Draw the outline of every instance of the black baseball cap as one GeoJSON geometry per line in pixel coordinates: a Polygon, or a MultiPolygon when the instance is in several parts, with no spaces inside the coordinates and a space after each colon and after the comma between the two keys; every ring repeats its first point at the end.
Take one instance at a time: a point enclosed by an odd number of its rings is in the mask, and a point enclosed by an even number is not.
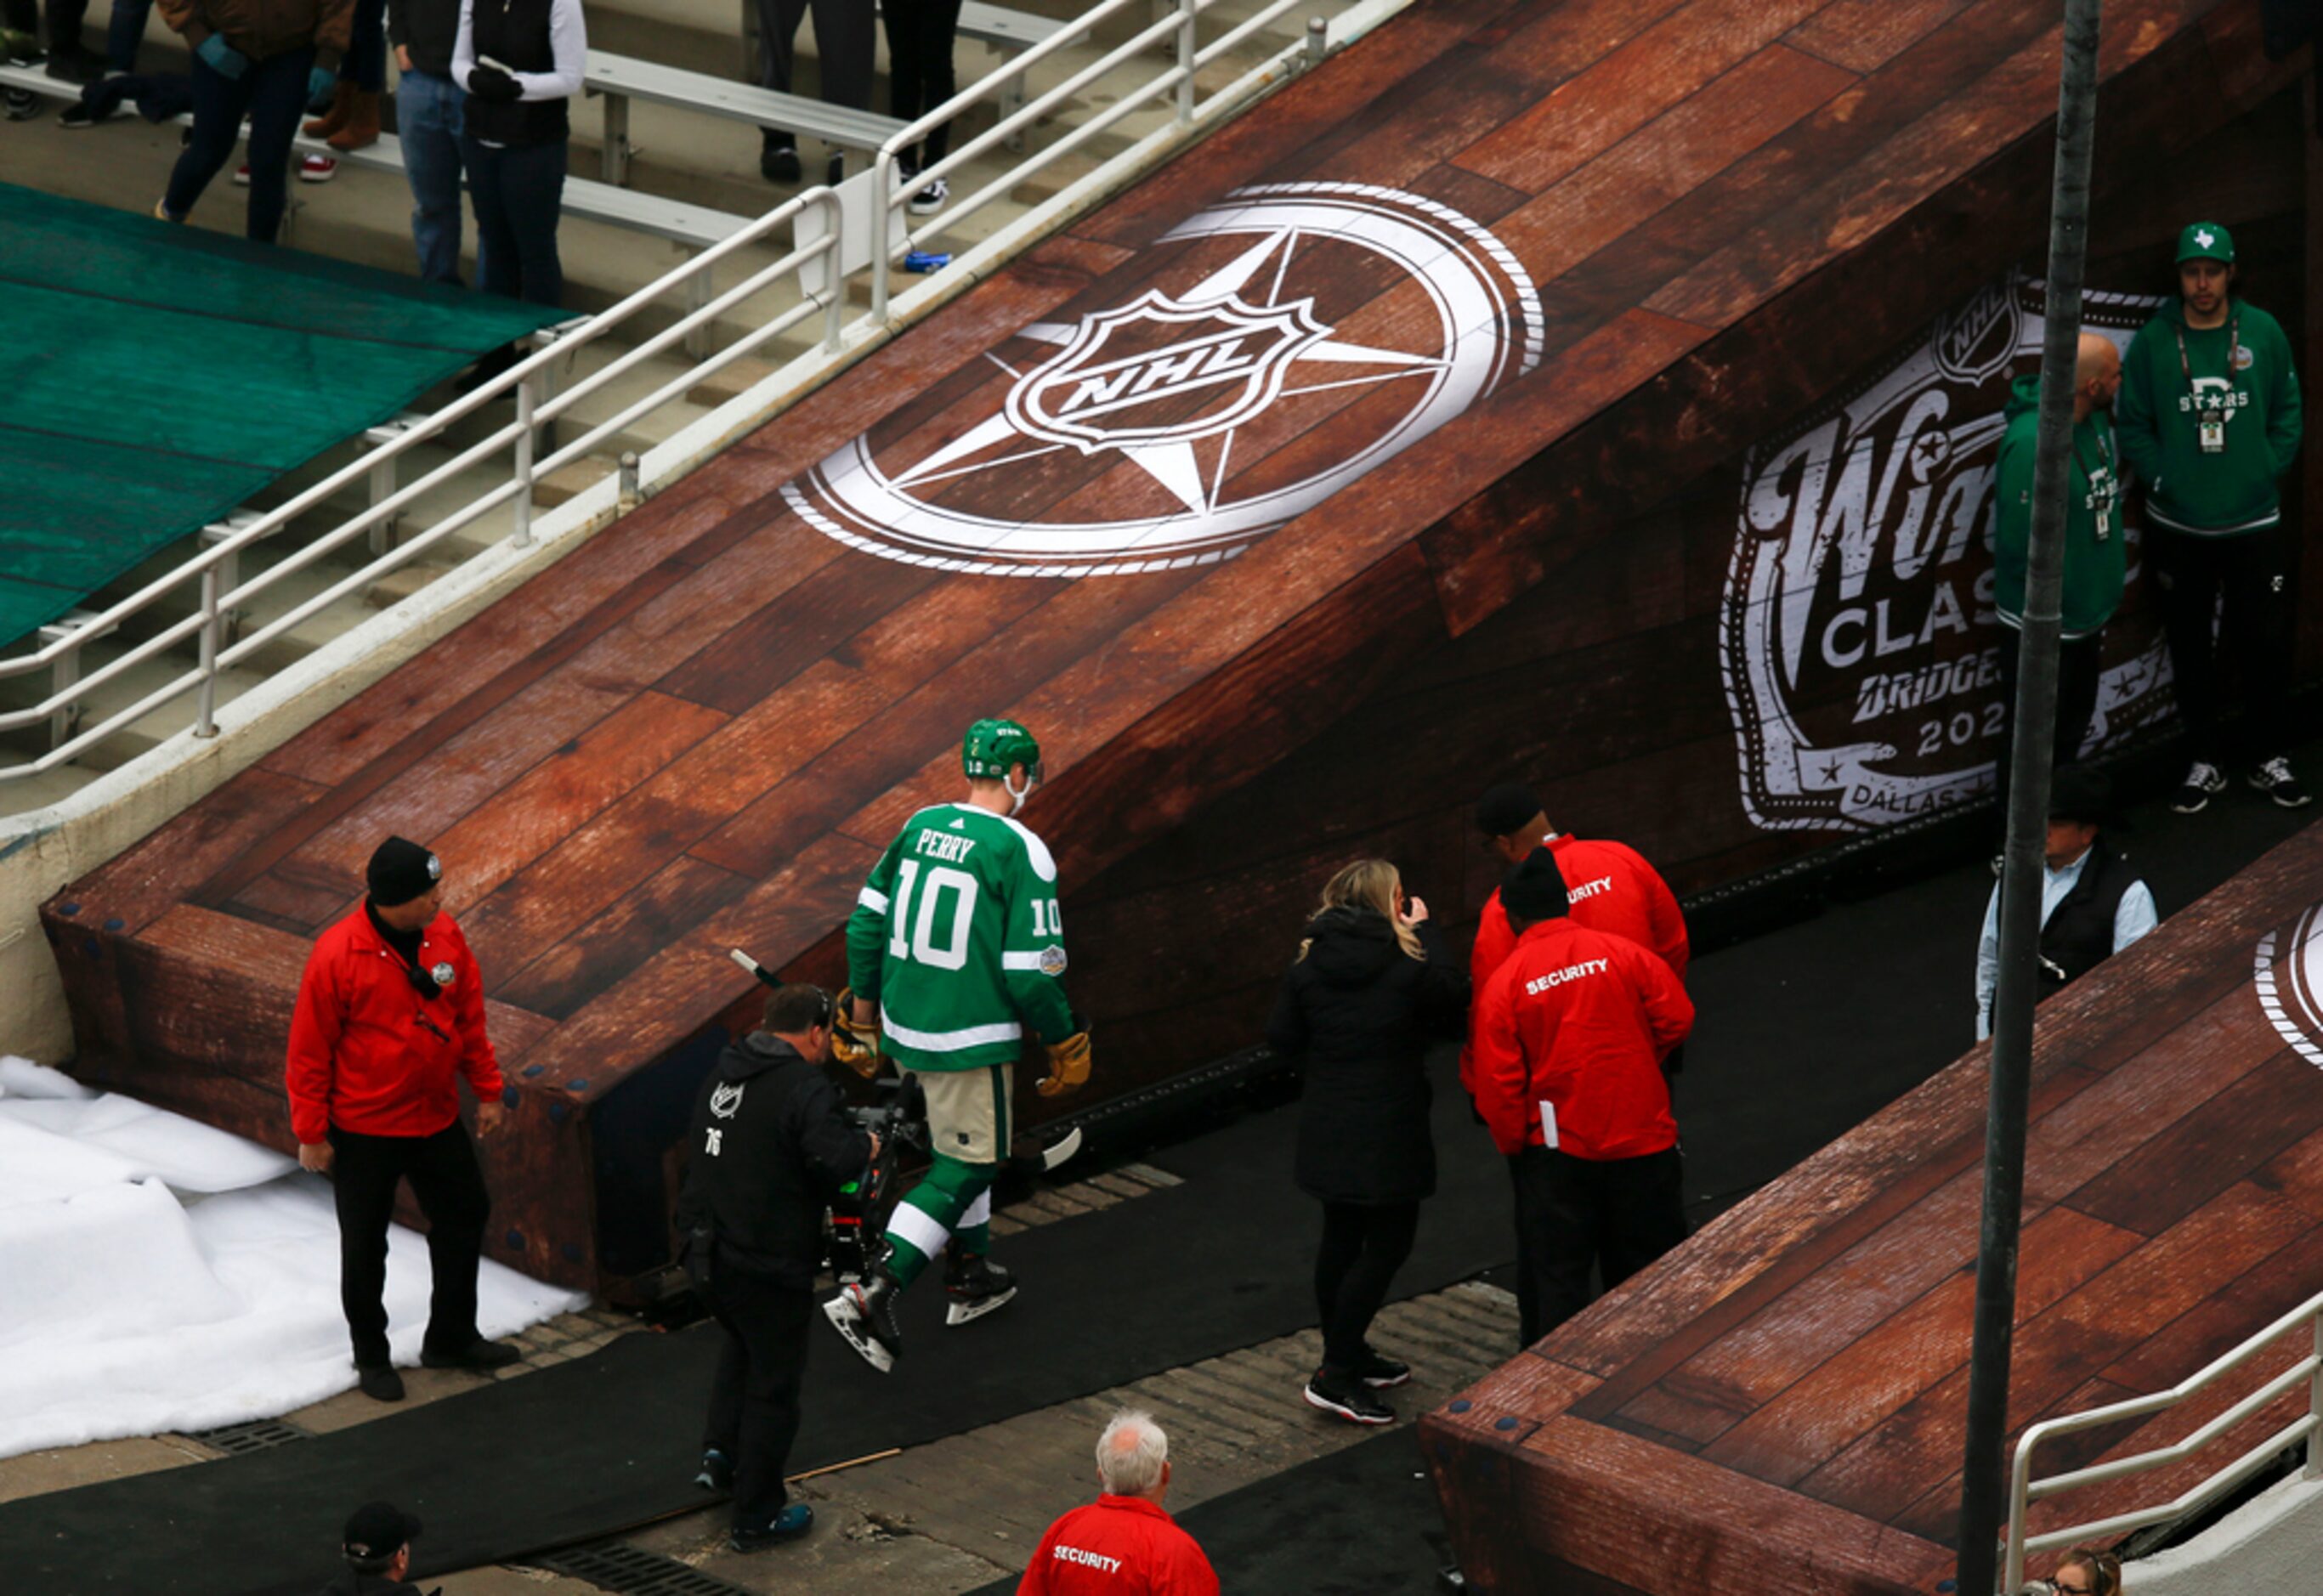
{"type": "Polygon", "coordinates": [[[361,1572],[374,1572],[390,1563],[398,1552],[421,1533],[421,1521],[382,1500],[367,1503],[356,1509],[345,1524],[342,1551],[347,1561],[361,1572]]]}

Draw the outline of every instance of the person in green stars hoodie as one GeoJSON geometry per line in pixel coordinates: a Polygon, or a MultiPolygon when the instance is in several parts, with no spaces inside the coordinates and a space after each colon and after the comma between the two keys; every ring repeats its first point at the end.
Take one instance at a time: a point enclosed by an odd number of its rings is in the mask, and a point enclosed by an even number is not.
{"type": "MultiPolygon", "coordinates": [[[[2053,748],[2059,769],[2076,759],[2095,710],[2099,685],[2102,631],[2122,602],[2126,570],[2119,505],[2121,486],[2110,408],[2121,382],[2121,359],[2114,342],[2100,333],[2084,332],[2080,336],[2074,377],[2073,423],[2065,533],[2061,634],[2053,748]]],[[[2001,729],[1997,781],[2003,825],[2007,812],[2018,670],[2018,632],[2022,628],[2030,536],[2040,383],[2036,375],[2016,381],[2005,412],[2006,426],[1997,460],[1995,538],[1995,605],[2000,620],[2010,631],[1999,651],[2005,719],[2001,729]]]]}
{"type": "Polygon", "coordinates": [[[2310,802],[2282,755],[2283,705],[2295,601],[2291,590],[2291,541],[2282,522],[2277,482],[2295,457],[2302,435],[2300,389],[2288,341],[2275,318],[2234,295],[2235,244],[2225,226],[2199,221],[2182,230],[2177,250],[2181,298],[2163,306],[2130,344],[2116,417],[2123,456],[2144,488],[2153,556],[2159,580],[2178,700],[2186,725],[2192,766],[2172,806],[2181,813],[2197,812],[2227,784],[2220,726],[2221,679],[2229,665],[2239,669],[2245,719],[2240,752],[2251,757],[2250,784],[2282,807],[2300,807],[2310,802]]]}

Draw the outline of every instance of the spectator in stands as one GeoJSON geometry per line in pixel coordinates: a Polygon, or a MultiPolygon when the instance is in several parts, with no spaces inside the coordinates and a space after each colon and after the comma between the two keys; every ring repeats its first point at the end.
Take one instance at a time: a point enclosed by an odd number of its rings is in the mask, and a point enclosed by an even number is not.
{"type": "Polygon", "coordinates": [[[453,78],[467,90],[463,116],[462,151],[478,221],[480,284],[485,290],[550,307],[561,305],[564,284],[556,240],[569,144],[568,102],[583,91],[586,41],[581,0],[515,0],[478,8],[473,0],[463,0],[453,56],[453,78]]]}
{"type": "Polygon", "coordinates": [[[477,1273],[489,1197],[460,1109],[457,1078],[464,1075],[476,1096],[476,1133],[489,1139],[502,1124],[504,1084],[486,1030],[480,969],[455,922],[441,910],[442,868],[433,852],[398,836],[378,846],[366,868],[367,894],[360,906],[319,938],[301,977],[289,1040],[286,1082],[299,1162],[308,1171],[333,1174],[341,1242],[341,1291],[361,1390],[378,1401],[401,1400],[404,1386],[391,1362],[383,1296],[389,1229],[398,1185],[407,1179],[426,1218],[434,1293],[420,1362],[427,1367],[487,1371],[519,1361],[516,1347],[482,1339],[476,1325],[477,1273]]]}
{"type": "MultiPolygon", "coordinates": [[[[825,103],[859,109],[869,108],[874,73],[875,44],[874,6],[867,0],[756,0],[761,42],[759,85],[779,92],[792,93],[795,34],[811,5],[819,60],[821,96],[825,103]]],[[[769,128],[763,133],[760,168],[767,181],[795,184],[803,172],[794,134],[769,128]]],[[[828,159],[827,181],[835,187],[844,177],[844,154],[834,150],[828,159]]]]}
{"type": "MultiPolygon", "coordinates": [[[[307,122],[302,130],[308,137],[323,139],[331,148],[349,152],[376,143],[381,132],[381,99],[385,88],[387,0],[354,0],[350,47],[340,66],[330,105],[318,118],[307,122]]],[[[302,160],[301,179],[324,181],[335,173],[336,161],[312,155],[302,160]]]]}
{"type": "Polygon", "coordinates": [[[2060,1562],[2051,1582],[2057,1596],[2120,1596],[2122,1586],[2121,1561],[2116,1554],[2083,1545],[2070,1549],[2060,1562]]]}
{"type": "Polygon", "coordinates": [[[46,70],[50,76],[71,81],[94,82],[107,73],[128,74],[134,70],[136,55],[151,10],[152,0],[114,0],[109,21],[106,52],[101,56],[87,50],[82,38],[88,0],[50,0],[48,9],[50,44],[46,70]]]}
{"type": "Polygon", "coordinates": [[[2302,434],[2301,399],[2290,343],[2275,318],[2235,295],[2236,246],[2229,232],[2215,223],[2197,222],[2181,230],[2177,253],[2179,292],[2135,335],[2125,361],[2116,418],[2120,449],[2144,488],[2152,557],[2159,578],[2171,657],[2192,762],[2172,805],[2181,813],[2199,812],[2225,784],[2221,674],[2238,666],[2245,714],[2241,751],[2253,756],[2247,780],[2282,807],[2301,807],[2310,801],[2284,757],[2298,538],[2283,523],[2278,485],[2294,460],[2302,434]]]}
{"type": "Polygon", "coordinates": [[[1036,1547],[1017,1588],[1017,1596],[1217,1596],[1220,1582],[1197,1542],[1172,1520],[1162,1506],[1171,1479],[1166,1435],[1149,1413],[1125,1408],[1116,1415],[1100,1435],[1096,1450],[1100,1497],[1097,1502],[1069,1511],[1053,1523],[1036,1547]]]}
{"type": "MultiPolygon", "coordinates": [[[[2109,408],[2120,383],[2120,355],[2112,340],[2100,333],[2080,334],[2075,372],[2070,480],[2066,500],[2061,641],[2058,674],[2053,759],[2059,769],[2077,758],[2098,702],[2103,629],[2121,604],[2127,566],[2118,504],[2121,488],[2109,408]]],[[[1995,494],[1995,607],[2005,631],[2000,641],[2000,689],[2004,717],[1999,736],[1997,793],[2005,830],[2012,763],[2020,631],[2025,595],[2040,381],[2034,375],[2016,381],[2006,408],[2006,427],[1997,453],[1995,494]]]]}
{"type": "Polygon", "coordinates": [[[387,1501],[372,1501],[358,1509],[348,1520],[344,1532],[342,1550],[347,1567],[323,1588],[323,1596],[422,1596],[418,1587],[406,1582],[411,1559],[410,1541],[421,1533],[421,1522],[387,1501]]]}
{"type": "MultiPolygon", "coordinates": [[[[906,123],[913,122],[951,99],[957,92],[954,54],[962,0],[886,0],[883,14],[890,57],[891,115],[906,123]]],[[[931,130],[920,144],[905,154],[903,170],[906,180],[945,159],[949,151],[950,126],[948,122],[931,130]]],[[[918,189],[908,203],[912,213],[924,215],[939,211],[948,199],[948,180],[938,177],[918,189]]]]}
{"type": "MultiPolygon", "coordinates": [[[[40,64],[44,58],[40,41],[41,22],[37,0],[0,0],[0,57],[12,66],[27,67],[40,64]]],[[[5,91],[5,115],[8,122],[37,119],[41,110],[41,98],[29,89],[11,87],[5,91]]]]}
{"type": "Polygon", "coordinates": [[[284,213],[291,142],[306,104],[328,91],[348,41],[353,0],[159,0],[165,22],[184,38],[193,55],[190,71],[194,128],[154,214],[166,221],[183,222],[242,137],[242,124],[247,116],[250,182],[246,234],[254,242],[273,243],[284,213]]]}
{"type": "Polygon", "coordinates": [[[1520,1303],[1521,1343],[1529,1345],[1587,1304],[1593,1264],[1609,1290],[1685,1238],[1681,1160],[1661,1059],[1693,1027],[1694,1006],[1663,959],[1633,940],[1575,924],[1556,855],[1541,848],[1507,873],[1500,893],[1518,945],[1477,995],[1474,1023],[1475,1103],[1499,1150],[1510,1160],[1525,1294],[1520,1303]]]}
{"type": "MultiPolygon", "coordinates": [[[[2117,852],[2100,837],[2101,829],[2114,821],[2111,784],[2103,774],[2087,766],[2060,766],[2052,778],[2044,862],[2035,1003],[2043,1002],[2115,953],[2125,949],[2155,929],[2159,920],[2152,893],[2125,853],[2117,852]]],[[[1976,984],[1978,1041],[1989,1037],[1999,968],[1997,915],[2000,887],[1997,882],[1988,899],[1978,949],[1976,984]]]]}
{"type": "Polygon", "coordinates": [[[1333,875],[1280,990],[1267,1034],[1276,1052],[1302,1063],[1305,1077],[1295,1160],[1297,1185],[1323,1205],[1323,1231],[1315,1267],[1315,1288],[1324,1345],[1322,1364],[1304,1389],[1307,1403],[1361,1425],[1388,1424],[1395,1415],[1373,1392],[1408,1380],[1409,1369],[1369,1346],[1366,1334],[1414,1240],[1419,1204],[1437,1188],[1425,1052],[1431,1038],[1458,1036],[1468,1000],[1465,975],[1430,921],[1425,903],[1406,894],[1394,865],[1374,858],[1356,861],[1333,875]]]}
{"type": "MultiPolygon", "coordinates": [[[[389,0],[387,14],[399,73],[394,108],[405,171],[414,199],[412,226],[421,280],[457,286],[461,281],[464,92],[453,77],[453,61],[461,23],[462,0],[389,0]]],[[[487,252],[479,240],[480,279],[487,252]]]]}
{"type": "Polygon", "coordinates": [[[698,1094],[676,1220],[687,1273],[724,1334],[706,1425],[700,1485],[731,1491],[731,1546],[753,1552],[806,1534],[814,1518],[809,1504],[787,1500],[783,1470],[800,1423],[799,1399],[822,1247],[822,1215],[843,1186],[865,1179],[878,1151],[878,1138],[849,1122],[838,1091],[822,1069],[831,1055],[834,1000],[819,986],[788,983],[768,995],[762,1029],[728,1044],[698,1094]]]}

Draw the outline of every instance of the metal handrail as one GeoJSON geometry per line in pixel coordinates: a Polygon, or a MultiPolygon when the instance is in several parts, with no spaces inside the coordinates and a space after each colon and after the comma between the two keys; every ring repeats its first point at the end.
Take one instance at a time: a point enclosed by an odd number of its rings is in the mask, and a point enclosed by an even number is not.
{"type": "Polygon", "coordinates": [[[2015,1451],[2002,1590],[2020,1591],[2027,1555],[2178,1518],[2214,1501],[2302,1438],[2309,1444],[2304,1479],[2323,1479],[2323,1292],[2318,1294],[2169,1390],[2030,1426],[2015,1451]],[[2169,1445],[2035,1481],[2031,1476],[2032,1455],[2038,1445],[2057,1436],[2161,1412],[2210,1387],[2302,1325],[2311,1328],[2311,1351],[2193,1433],[2169,1445]],[[2027,1537],[2025,1521],[2030,1503],[2070,1489],[2141,1473],[2191,1455],[2302,1384],[2308,1387],[2309,1411],[2168,1502],[2027,1537]]]}
{"type": "MultiPolygon", "coordinates": [[[[891,323],[889,269],[900,253],[895,220],[911,196],[895,183],[901,152],[939,124],[964,115],[989,91],[979,80],[891,137],[877,158],[870,238],[849,238],[847,212],[837,191],[819,187],[798,195],[601,311],[542,335],[543,345],[497,377],[379,443],[277,507],[224,534],[164,574],[32,651],[0,659],[0,683],[54,667],[100,637],[198,585],[197,607],[30,707],[0,712],[0,734],[74,713],[88,695],[195,637],[199,663],[93,727],[77,729],[41,756],[0,769],[0,784],[65,765],[150,713],[190,693],[199,699],[194,735],[215,736],[218,674],[241,665],[315,614],[361,591],[503,506],[514,506],[507,547],[530,547],[532,491],[540,480],[818,313],[826,322],[818,348],[791,364],[836,353],[854,334],[891,323]],[[224,628],[252,600],[399,517],[430,491],[512,447],[510,476],[255,629],[227,641],[224,628]],[[534,456],[540,429],[656,355],[686,340],[786,277],[798,278],[800,300],[540,459],[534,456]],[[554,397],[541,395],[550,367],[714,271],[720,263],[811,212],[822,219],[813,239],[689,311],[554,397]],[[240,578],[239,555],[318,506],[512,393],[516,416],[252,576],[240,578]],[[849,260],[869,261],[872,308],[852,325],[844,315],[849,260]]],[[[1176,94],[1175,134],[1198,116],[1194,75],[1295,7],[1299,0],[1273,0],[1203,46],[1196,24],[1223,0],[1173,0],[1174,9],[1080,67],[921,174],[925,181],[946,176],[1049,115],[1088,85],[1165,41],[1171,60],[1103,111],[1026,156],[922,231],[936,237],[1162,95],[1176,94]]],[[[1015,78],[1089,38],[1109,18],[1153,0],[1105,0],[995,70],[1015,78]]],[[[1327,41],[1319,17],[1299,40],[1200,101],[1200,115],[1239,102],[1300,56],[1319,60],[1327,41]]],[[[1340,13],[1375,8],[1379,0],[1331,0],[1340,13]]],[[[1100,169],[1103,175],[1137,156],[1132,149],[1100,169]]]]}

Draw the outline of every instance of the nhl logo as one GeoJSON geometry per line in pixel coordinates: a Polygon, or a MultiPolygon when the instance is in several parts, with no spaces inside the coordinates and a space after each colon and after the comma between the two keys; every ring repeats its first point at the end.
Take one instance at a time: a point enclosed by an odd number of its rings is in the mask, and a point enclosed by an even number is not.
{"type": "Polygon", "coordinates": [[[1150,243],[1135,261],[1136,289],[1115,298],[1111,280],[950,371],[783,491],[797,514],[831,537],[886,559],[980,574],[1068,578],[1168,571],[1222,561],[1336,494],[1538,362],[1546,327],[1537,292],[1516,256],[1483,227],[1437,200],[1364,184],[1302,182],[1240,189],[1150,243]]]}
{"type": "Polygon", "coordinates": [[[1206,303],[1180,303],[1157,289],[1127,307],[1087,317],[1065,348],[1015,385],[1005,400],[1005,414],[1027,436],[1065,444],[1088,453],[1097,447],[1187,442],[1218,435],[1253,419],[1277,399],[1294,357],[1331,333],[1313,318],[1311,298],[1260,310],[1245,305],[1232,293],[1206,303]]]}
{"type": "Polygon", "coordinates": [[[2318,990],[2323,990],[2323,941],[2318,941],[2318,918],[2323,918],[2323,903],[2308,907],[2291,926],[2272,931],[2262,937],[2255,950],[2254,983],[2263,1010],[2282,1040],[2309,1062],[2323,1068],[2323,999],[2318,999],[2318,990]]]}

